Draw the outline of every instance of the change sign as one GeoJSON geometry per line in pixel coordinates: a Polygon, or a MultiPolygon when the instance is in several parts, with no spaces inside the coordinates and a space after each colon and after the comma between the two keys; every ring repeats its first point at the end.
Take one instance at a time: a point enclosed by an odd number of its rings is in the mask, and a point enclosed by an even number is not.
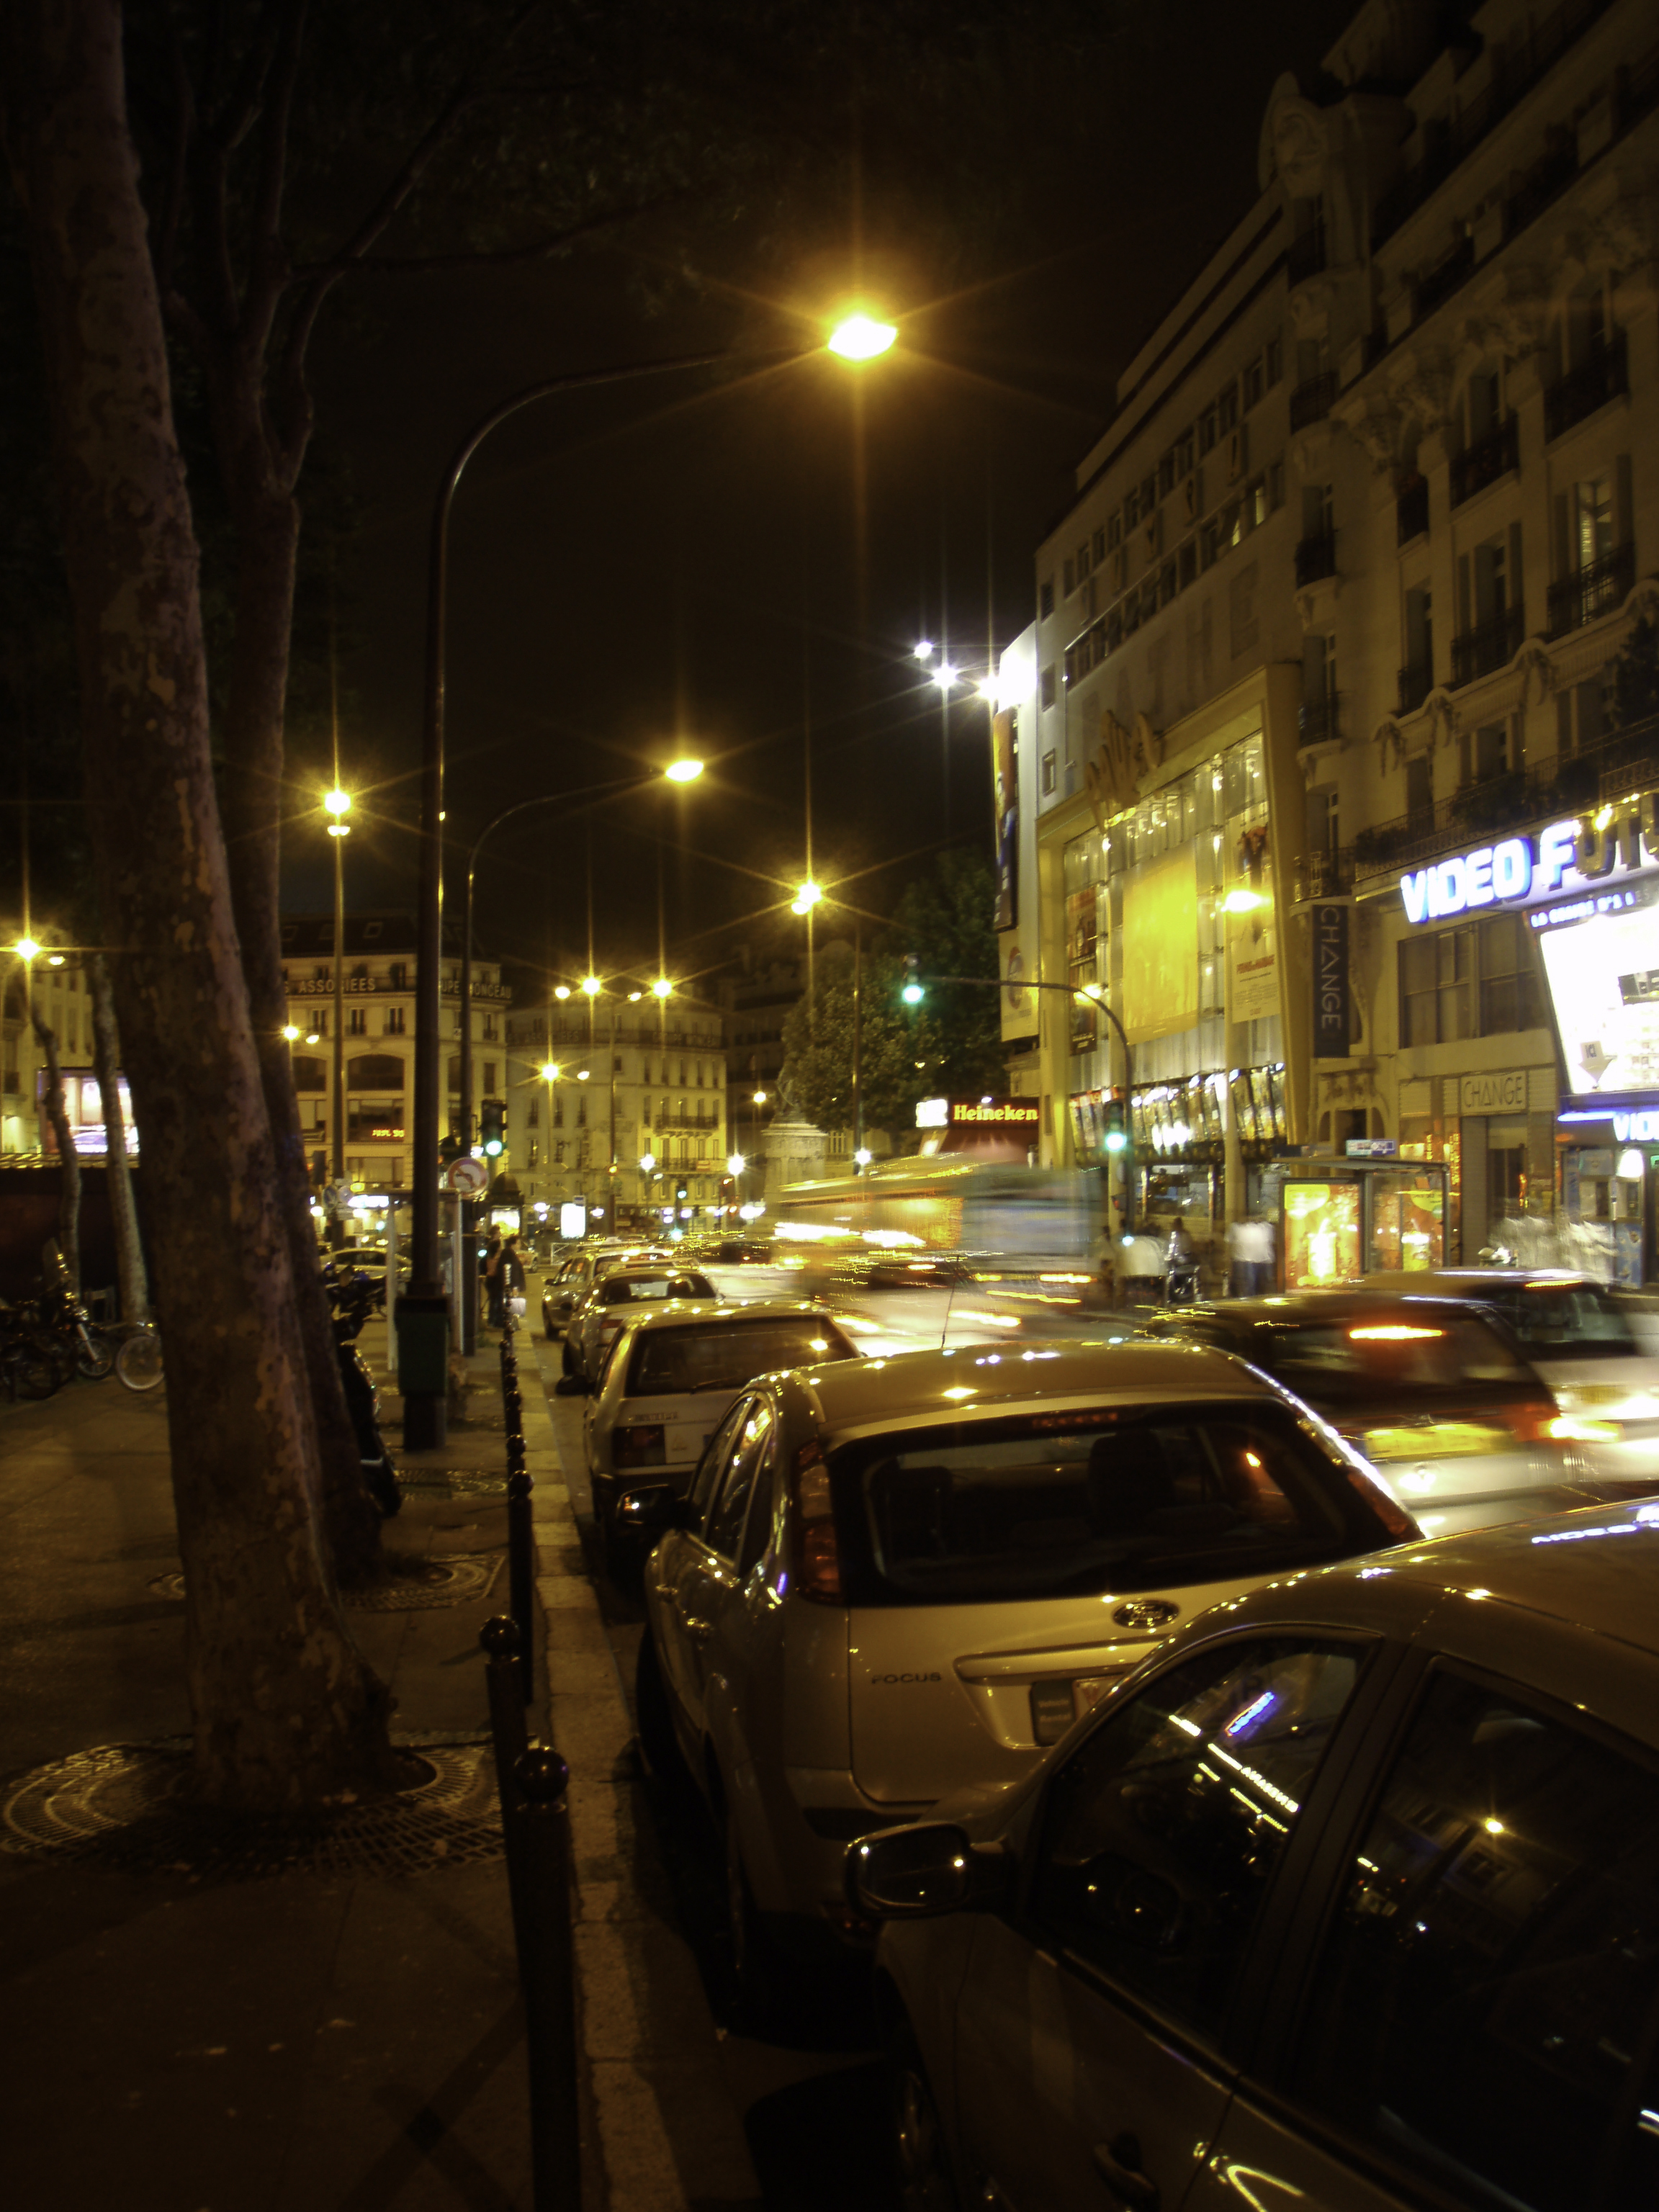
{"type": "Polygon", "coordinates": [[[1313,908],[1314,1057],[1318,1058],[1346,1058],[1352,1048],[1349,971],[1349,908],[1345,904],[1316,904],[1313,908]]]}

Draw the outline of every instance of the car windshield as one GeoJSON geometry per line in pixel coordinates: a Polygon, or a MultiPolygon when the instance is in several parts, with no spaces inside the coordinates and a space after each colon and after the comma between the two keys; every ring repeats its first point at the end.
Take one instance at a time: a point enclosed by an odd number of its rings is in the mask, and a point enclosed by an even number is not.
{"type": "Polygon", "coordinates": [[[1639,1349],[1625,1313],[1608,1292],[1592,1284],[1533,1281],[1483,1288],[1481,1295],[1514,1330],[1523,1347],[1534,1358],[1596,1358],[1633,1353],[1639,1349]]]}
{"type": "Polygon", "coordinates": [[[805,1315],[750,1321],[726,1321],[714,1324],[638,1331],[625,1395],[630,1397],[668,1396],[722,1389],[734,1392],[756,1376],[771,1371],[857,1356],[852,1346],[825,1317],[805,1315]]]}
{"type": "Polygon", "coordinates": [[[646,1276],[611,1277],[601,1285],[601,1301],[607,1305],[663,1300],[668,1298],[714,1298],[716,1294],[705,1277],[694,1272],[684,1271],[646,1276]]]}
{"type": "Polygon", "coordinates": [[[1341,1403],[1466,1390],[1472,1385],[1525,1387],[1530,1379],[1527,1368],[1497,1332],[1475,1314],[1406,1307],[1328,1320],[1280,1323],[1255,1332],[1238,1348],[1252,1361],[1268,1369],[1285,1386],[1317,1403],[1341,1403]]]}
{"type": "Polygon", "coordinates": [[[1136,1407],[1030,1414],[945,1425],[849,1443],[831,1455],[831,1481],[857,1603],[957,1602],[1136,1589],[1243,1577],[1346,1555],[1391,1541],[1314,1429],[1287,1407],[1254,1401],[1193,1408],[1136,1407]]]}

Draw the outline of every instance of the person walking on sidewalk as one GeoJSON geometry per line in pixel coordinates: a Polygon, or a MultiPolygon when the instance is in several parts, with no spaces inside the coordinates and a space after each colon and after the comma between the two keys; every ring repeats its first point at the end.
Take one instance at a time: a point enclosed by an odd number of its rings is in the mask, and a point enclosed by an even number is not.
{"type": "Polygon", "coordinates": [[[497,1301],[500,1310],[497,1318],[504,1325],[509,1310],[508,1300],[519,1301],[510,1310],[515,1316],[522,1314],[526,1285],[526,1272],[517,1248],[517,1236],[513,1235],[507,1237],[500,1250],[495,1279],[500,1286],[497,1301]]]}
{"type": "Polygon", "coordinates": [[[487,1325],[499,1328],[502,1320],[502,1300],[504,1291],[501,1271],[502,1243],[499,1229],[492,1224],[480,1264],[480,1273],[484,1279],[487,1310],[487,1325]]]}

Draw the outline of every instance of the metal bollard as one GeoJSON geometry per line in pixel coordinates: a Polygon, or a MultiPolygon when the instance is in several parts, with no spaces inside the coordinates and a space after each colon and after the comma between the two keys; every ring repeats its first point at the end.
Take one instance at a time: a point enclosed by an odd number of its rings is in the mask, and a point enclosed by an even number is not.
{"type": "Polygon", "coordinates": [[[534,1656],[533,1615],[534,1595],[534,1561],[532,1497],[534,1481],[520,1463],[507,1478],[507,1511],[509,1605],[518,1638],[518,1657],[523,1705],[531,1704],[533,1695],[534,1656]]]}
{"type": "Polygon", "coordinates": [[[494,1757],[508,1865],[509,1888],[513,1899],[515,1930],[520,1927],[520,1851],[516,1831],[514,1768],[528,1746],[521,1686],[520,1638],[517,1624],[507,1615],[496,1615],[485,1622],[478,1640],[486,1655],[486,1680],[494,1757]]]}
{"type": "Polygon", "coordinates": [[[574,1950],[570,1893],[568,1817],[565,1800],[569,1769],[551,1746],[532,1741],[515,1764],[514,1775],[519,1790],[526,1931],[520,1951],[530,2090],[534,2212],[575,2212],[580,2206],[581,2173],[574,1950]]]}

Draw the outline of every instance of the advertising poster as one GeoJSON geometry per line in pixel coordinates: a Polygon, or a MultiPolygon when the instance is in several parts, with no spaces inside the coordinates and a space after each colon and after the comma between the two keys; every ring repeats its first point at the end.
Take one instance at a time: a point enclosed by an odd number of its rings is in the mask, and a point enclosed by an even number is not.
{"type": "Polygon", "coordinates": [[[1569,1085],[1576,1096],[1659,1089],[1659,886],[1645,881],[1528,915],[1537,938],[1558,1026],[1569,1085]]]}
{"type": "Polygon", "coordinates": [[[1275,930],[1271,904],[1248,912],[1226,915],[1227,961],[1226,995],[1228,1020],[1236,1024],[1267,1018],[1279,1012],[1275,930]]]}
{"type": "Polygon", "coordinates": [[[1124,894],[1122,1018],[1132,1042],[1148,1041],[1194,1027],[1198,1019],[1197,896],[1194,851],[1190,844],[1134,872],[1128,879],[1124,894]]]}
{"type": "Polygon", "coordinates": [[[1376,1200],[1375,1264],[1380,1270],[1419,1272],[1439,1267],[1443,1262],[1443,1224],[1441,1194],[1437,1188],[1378,1192],[1376,1200]]]}
{"type": "Polygon", "coordinates": [[[1357,1182],[1285,1182],[1282,1193],[1282,1237],[1285,1288],[1331,1287],[1351,1282],[1361,1273],[1360,1230],[1361,1191],[1357,1182]]]}
{"type": "Polygon", "coordinates": [[[994,927],[1000,933],[1015,929],[1018,920],[1018,856],[1020,811],[1017,765],[1017,719],[1012,709],[1005,709],[994,717],[992,729],[994,827],[996,856],[996,881],[994,927]]]}
{"type": "MultiPolygon", "coordinates": [[[[1066,896],[1066,909],[1067,980],[1074,989],[1097,981],[1098,886],[1089,884],[1066,896]]],[[[1070,1006],[1071,1050],[1077,1054],[1094,1050],[1097,1036],[1097,1018],[1094,1006],[1073,998],[1070,1006]]]]}

